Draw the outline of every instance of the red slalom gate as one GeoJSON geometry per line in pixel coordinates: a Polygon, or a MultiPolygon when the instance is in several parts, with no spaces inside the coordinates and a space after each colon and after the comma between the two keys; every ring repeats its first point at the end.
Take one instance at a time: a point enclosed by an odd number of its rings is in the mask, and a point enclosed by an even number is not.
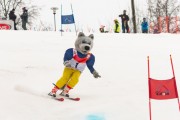
{"type": "Polygon", "coordinates": [[[179,107],[179,111],[180,109],[180,104],[178,94],[176,82],[174,70],[172,59],[172,57],[170,54],[170,60],[172,69],[173,77],[169,79],[164,80],[160,80],[154,79],[150,77],[150,64],[149,60],[150,62],[149,56],[147,57],[148,67],[148,76],[149,92],[149,108],[150,120],[152,119],[151,106],[151,99],[160,100],[164,100],[177,98],[179,107]]]}

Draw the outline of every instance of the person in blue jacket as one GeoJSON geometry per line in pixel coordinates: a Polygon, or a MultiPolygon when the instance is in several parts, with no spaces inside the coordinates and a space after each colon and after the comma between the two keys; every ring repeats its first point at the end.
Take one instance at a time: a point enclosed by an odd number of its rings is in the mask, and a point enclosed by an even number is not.
{"type": "Polygon", "coordinates": [[[148,21],[147,23],[146,18],[143,18],[143,22],[141,23],[142,33],[148,33],[148,21]]]}

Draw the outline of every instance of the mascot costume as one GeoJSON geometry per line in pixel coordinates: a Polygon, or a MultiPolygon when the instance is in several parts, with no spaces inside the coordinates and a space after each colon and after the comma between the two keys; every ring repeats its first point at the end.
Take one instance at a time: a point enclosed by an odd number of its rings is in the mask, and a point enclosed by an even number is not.
{"type": "Polygon", "coordinates": [[[57,81],[54,87],[50,93],[52,97],[53,96],[56,97],[56,93],[60,88],[62,91],[60,95],[67,97],[69,97],[69,90],[75,87],[79,80],[79,78],[81,74],[87,65],[88,68],[95,78],[97,78],[101,77],[98,73],[94,68],[93,66],[95,62],[95,56],[91,53],[90,52],[93,46],[94,35],[92,34],[88,36],[85,36],[85,34],[81,32],[80,32],[75,42],[75,48],[71,48],[67,49],[64,55],[64,66],[65,66],[62,77],[57,81]]]}

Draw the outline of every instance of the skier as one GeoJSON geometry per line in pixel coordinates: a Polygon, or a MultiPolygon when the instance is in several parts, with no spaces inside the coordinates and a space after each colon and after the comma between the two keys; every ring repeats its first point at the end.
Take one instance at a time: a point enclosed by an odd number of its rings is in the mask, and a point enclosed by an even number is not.
{"type": "Polygon", "coordinates": [[[64,57],[64,67],[65,65],[64,71],[62,76],[56,83],[54,87],[50,93],[48,94],[51,96],[56,97],[56,92],[60,89],[62,89],[63,90],[60,95],[67,97],[69,97],[69,93],[68,95],[70,89],[74,88],[79,81],[79,78],[81,74],[87,65],[88,68],[95,78],[97,78],[101,77],[98,73],[94,68],[93,66],[95,62],[95,57],[90,51],[92,48],[93,47],[94,35],[92,34],[88,36],[85,36],[84,33],[80,32],[75,42],[75,50],[74,48],[70,48],[66,50],[64,57]]]}

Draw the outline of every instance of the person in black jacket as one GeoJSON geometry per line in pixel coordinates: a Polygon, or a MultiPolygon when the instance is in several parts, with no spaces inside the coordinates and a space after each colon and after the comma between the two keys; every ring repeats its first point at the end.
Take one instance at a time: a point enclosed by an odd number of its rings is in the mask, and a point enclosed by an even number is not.
{"type": "Polygon", "coordinates": [[[21,16],[20,16],[22,20],[22,28],[25,30],[27,30],[26,25],[28,21],[28,10],[24,7],[22,8],[23,12],[21,16]]]}
{"type": "Polygon", "coordinates": [[[14,23],[14,30],[17,30],[16,25],[16,16],[14,12],[15,12],[15,9],[12,9],[9,14],[9,19],[13,21],[14,23]]]}
{"type": "Polygon", "coordinates": [[[125,11],[124,9],[123,14],[119,15],[120,18],[121,16],[122,28],[123,33],[127,32],[128,34],[129,32],[129,26],[128,25],[129,17],[130,16],[126,15],[126,9],[125,11]]]}

